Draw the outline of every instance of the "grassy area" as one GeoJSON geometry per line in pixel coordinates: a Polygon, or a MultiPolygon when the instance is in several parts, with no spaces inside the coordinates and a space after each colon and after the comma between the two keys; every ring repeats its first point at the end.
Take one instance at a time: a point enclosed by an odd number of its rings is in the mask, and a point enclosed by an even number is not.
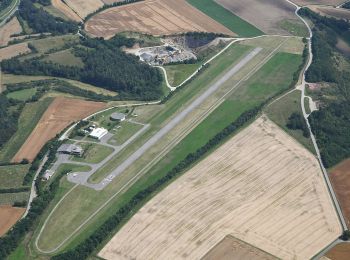
{"type": "Polygon", "coordinates": [[[138,131],[143,127],[142,125],[133,123],[132,122],[124,121],[119,124],[120,128],[118,128],[115,130],[114,131],[115,135],[109,140],[109,144],[110,143],[114,145],[121,145],[130,138],[138,131]]]}
{"type": "Polygon", "coordinates": [[[9,98],[10,98],[23,101],[30,99],[36,93],[37,89],[35,88],[26,88],[28,89],[24,89],[8,93],[7,96],[9,98]]]}
{"type": "Polygon", "coordinates": [[[105,158],[113,152],[113,148],[107,146],[99,145],[101,144],[83,143],[77,143],[84,149],[84,153],[82,157],[75,156],[71,159],[74,161],[81,162],[94,163],[98,163],[105,159],[105,158]]]}
{"type": "Polygon", "coordinates": [[[19,202],[28,201],[30,192],[29,191],[27,192],[9,193],[1,193],[0,196],[0,205],[11,205],[16,202],[19,202]]]}
{"type": "Polygon", "coordinates": [[[30,103],[26,104],[20,116],[18,123],[18,129],[9,141],[3,147],[0,152],[0,161],[10,161],[11,159],[17,152],[30,134],[37,124],[43,114],[51,103],[52,99],[45,99],[34,103],[30,103]]]}
{"type": "Polygon", "coordinates": [[[14,165],[0,166],[0,189],[22,187],[23,180],[30,166],[29,164],[25,165],[14,165]]]}
{"type": "Polygon", "coordinates": [[[75,56],[72,52],[72,49],[68,49],[64,50],[48,54],[49,55],[42,59],[42,60],[47,62],[51,62],[67,66],[73,66],[82,67],[85,65],[84,64],[80,58],[75,56]]]}
{"type": "Polygon", "coordinates": [[[293,35],[303,37],[308,37],[308,31],[305,25],[299,22],[293,21],[292,21],[285,19],[286,20],[282,20],[279,24],[279,27],[285,30],[293,35]]]}
{"type": "Polygon", "coordinates": [[[240,36],[245,37],[251,37],[260,35],[264,34],[264,33],[249,23],[239,17],[235,15],[231,12],[215,2],[214,0],[187,0],[189,3],[201,11],[220,23],[232,31],[240,36]]]}
{"type": "Polygon", "coordinates": [[[283,129],[290,135],[296,139],[300,143],[310,151],[314,154],[314,149],[310,138],[305,138],[301,130],[293,130],[289,129],[286,125],[290,116],[293,112],[297,112],[301,113],[301,91],[296,90],[283,97],[270,105],[265,109],[265,113],[267,114],[270,119],[283,129]]]}
{"type": "Polygon", "coordinates": [[[26,252],[25,247],[22,243],[21,245],[17,247],[15,251],[8,257],[8,260],[13,260],[26,259],[27,255],[26,252]]]}
{"type": "Polygon", "coordinates": [[[177,86],[180,84],[198,69],[199,65],[197,64],[179,64],[177,65],[170,65],[164,66],[164,67],[167,72],[168,80],[170,85],[173,86],[177,86]]]}
{"type": "Polygon", "coordinates": [[[308,115],[309,114],[311,113],[310,106],[309,101],[310,103],[309,98],[304,98],[304,103],[305,111],[308,115]]]}

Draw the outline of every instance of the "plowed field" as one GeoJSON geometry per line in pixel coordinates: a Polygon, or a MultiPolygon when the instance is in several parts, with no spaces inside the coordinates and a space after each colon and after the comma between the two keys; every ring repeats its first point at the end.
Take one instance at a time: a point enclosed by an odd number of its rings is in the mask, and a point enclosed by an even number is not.
{"type": "Polygon", "coordinates": [[[82,100],[58,97],[50,105],[30,135],[12,160],[14,162],[19,162],[25,158],[32,161],[46,142],[53,138],[65,128],[75,121],[79,120],[102,109],[106,106],[105,103],[86,101],[82,100]]]}
{"type": "Polygon", "coordinates": [[[129,31],[145,33],[155,35],[166,35],[177,34],[187,32],[199,31],[221,33],[229,35],[235,35],[231,31],[211,18],[199,11],[184,0],[171,1],[171,0],[148,0],[140,2],[117,7],[111,8],[97,14],[87,21],[85,25],[85,30],[92,35],[100,37],[109,38],[120,32],[129,31]]]}
{"type": "Polygon", "coordinates": [[[226,236],[231,235],[256,248],[282,259],[309,259],[337,238],[342,232],[341,227],[316,158],[292,138],[266,118],[259,118],[255,122],[232,138],[153,198],[130,219],[102,250],[99,255],[105,259],[200,259],[226,236]]]}
{"type": "Polygon", "coordinates": [[[6,205],[2,205],[1,207],[0,205],[0,237],[6,233],[21,217],[25,211],[25,208],[18,208],[6,205]]]}

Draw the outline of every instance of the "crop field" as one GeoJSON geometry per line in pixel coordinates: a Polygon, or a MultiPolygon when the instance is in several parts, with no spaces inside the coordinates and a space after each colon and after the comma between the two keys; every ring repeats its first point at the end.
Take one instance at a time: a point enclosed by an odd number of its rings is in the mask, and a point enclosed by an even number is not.
{"type": "Polygon", "coordinates": [[[350,193],[350,159],[348,159],[331,169],[329,175],[331,181],[338,200],[342,209],[343,214],[345,218],[347,226],[350,226],[350,203],[349,199],[350,193]]]}
{"type": "Polygon", "coordinates": [[[24,158],[32,161],[45,143],[54,137],[73,122],[81,119],[99,110],[103,109],[106,105],[103,103],[80,100],[75,99],[63,98],[57,97],[50,105],[30,135],[11,161],[16,162],[20,162],[24,158]]]}
{"type": "Polygon", "coordinates": [[[345,0],[293,0],[291,1],[301,6],[312,5],[326,5],[337,6],[345,2],[345,0]]]}
{"type": "Polygon", "coordinates": [[[28,171],[30,165],[9,165],[7,166],[0,166],[0,189],[14,188],[21,187],[23,182],[24,177],[28,171]]]}
{"type": "Polygon", "coordinates": [[[52,0],[51,2],[53,7],[60,11],[61,12],[70,19],[78,22],[82,22],[82,19],[71,9],[61,0],[52,0]]]}
{"type": "Polygon", "coordinates": [[[232,36],[236,34],[217,22],[199,11],[184,0],[170,1],[172,0],[148,0],[132,4],[125,5],[118,7],[110,8],[95,15],[85,23],[85,29],[90,35],[107,38],[110,38],[117,33],[128,31],[156,35],[154,36],[165,35],[180,34],[180,33],[197,31],[221,33],[232,36]]]}
{"type": "Polygon", "coordinates": [[[330,7],[328,6],[308,6],[311,10],[324,16],[337,18],[338,19],[344,19],[349,20],[350,18],[350,11],[347,9],[330,7]]]}
{"type": "Polygon", "coordinates": [[[244,242],[229,235],[227,236],[211,249],[201,260],[213,260],[217,259],[224,260],[276,260],[279,259],[267,253],[244,242]]]}
{"type": "Polygon", "coordinates": [[[10,206],[0,206],[0,237],[6,233],[20,218],[25,211],[25,209],[23,208],[17,208],[10,206]]]}
{"type": "Polygon", "coordinates": [[[212,18],[225,26],[240,36],[249,37],[261,35],[264,33],[245,20],[242,19],[231,12],[227,9],[223,7],[214,0],[188,0],[189,3],[194,6],[198,9],[212,18]]]}
{"type": "Polygon", "coordinates": [[[290,35],[291,33],[281,28],[280,25],[281,21],[287,20],[293,23],[302,25],[302,22],[298,19],[294,13],[295,7],[285,1],[263,0],[265,1],[253,0],[238,1],[224,0],[218,0],[216,1],[227,9],[231,11],[236,15],[247,21],[261,30],[267,34],[275,34],[290,35]]]}
{"type": "Polygon", "coordinates": [[[347,260],[349,259],[350,251],[350,244],[345,242],[343,243],[341,243],[333,247],[331,250],[327,252],[326,257],[331,260],[347,260]]]}
{"type": "Polygon", "coordinates": [[[6,46],[11,39],[11,35],[16,34],[18,34],[22,32],[22,28],[16,17],[13,18],[3,26],[0,29],[0,46],[6,46]]]}
{"type": "Polygon", "coordinates": [[[102,7],[104,4],[102,1],[98,0],[65,0],[64,3],[71,9],[82,19],[84,19],[88,14],[92,13],[102,7]]]}
{"type": "Polygon", "coordinates": [[[0,161],[10,161],[15,155],[21,147],[28,137],[39,121],[41,117],[44,113],[50,104],[52,100],[48,98],[34,103],[30,103],[26,104],[19,118],[18,125],[18,129],[16,132],[0,151],[0,161]]]}
{"type": "Polygon", "coordinates": [[[0,61],[12,58],[13,57],[15,57],[19,55],[30,53],[31,51],[28,47],[28,43],[24,42],[16,44],[14,44],[4,48],[0,48],[0,61]]]}
{"type": "Polygon", "coordinates": [[[251,125],[231,139],[154,197],[130,219],[102,250],[98,256],[107,259],[128,259],[141,257],[147,259],[173,259],[185,257],[191,259],[199,259],[226,236],[230,235],[266,252],[283,259],[309,259],[320,250],[333,241],[342,233],[341,227],[316,158],[279,128],[266,118],[260,118],[251,125]]]}

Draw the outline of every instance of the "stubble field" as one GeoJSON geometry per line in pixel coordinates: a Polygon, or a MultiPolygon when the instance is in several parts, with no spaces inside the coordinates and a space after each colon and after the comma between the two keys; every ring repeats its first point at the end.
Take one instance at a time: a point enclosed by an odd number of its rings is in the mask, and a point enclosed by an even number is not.
{"type": "Polygon", "coordinates": [[[89,19],[85,25],[85,30],[92,35],[100,37],[109,38],[113,36],[117,33],[128,31],[145,33],[155,35],[169,35],[196,31],[222,33],[233,36],[235,34],[225,27],[196,9],[190,5],[184,0],[171,1],[171,0],[148,0],[118,7],[111,8],[101,12],[89,19]]]}
{"type": "Polygon", "coordinates": [[[65,0],[66,5],[71,9],[82,19],[84,19],[88,14],[92,13],[102,7],[105,4],[100,0],[65,0]]]}
{"type": "Polygon", "coordinates": [[[76,99],[57,97],[50,105],[28,138],[13,158],[12,162],[20,162],[24,158],[32,161],[40,150],[45,144],[48,141],[54,137],[73,122],[81,119],[106,107],[105,103],[95,102],[76,99]]]}
{"type": "Polygon", "coordinates": [[[3,26],[0,29],[0,46],[6,46],[11,39],[11,35],[16,34],[18,34],[22,32],[22,28],[16,17],[13,18],[3,26]]]}
{"type": "Polygon", "coordinates": [[[0,205],[0,237],[6,233],[20,218],[23,214],[25,212],[25,208],[18,208],[6,205],[2,205],[1,207],[0,205]]]}
{"type": "Polygon", "coordinates": [[[293,139],[266,118],[260,118],[227,142],[152,199],[132,217],[102,250],[98,256],[108,259],[129,259],[133,258],[158,259],[174,259],[178,258],[199,259],[226,236],[230,235],[272,255],[284,259],[309,259],[341,234],[341,227],[316,158],[293,139]]]}
{"type": "Polygon", "coordinates": [[[31,51],[28,47],[28,43],[24,42],[22,43],[14,44],[4,48],[0,48],[0,61],[14,57],[22,54],[26,54],[31,52],[31,51]]]}
{"type": "Polygon", "coordinates": [[[61,0],[52,0],[51,2],[53,6],[54,7],[63,13],[69,18],[73,20],[78,22],[82,22],[82,19],[71,9],[61,0]]]}
{"type": "Polygon", "coordinates": [[[289,21],[289,23],[293,23],[299,26],[303,26],[299,19],[294,15],[295,7],[285,1],[266,0],[262,1],[256,0],[234,1],[230,0],[215,0],[220,4],[241,18],[247,21],[259,29],[268,34],[274,34],[291,35],[288,31],[282,28],[280,24],[285,21],[289,21]]]}

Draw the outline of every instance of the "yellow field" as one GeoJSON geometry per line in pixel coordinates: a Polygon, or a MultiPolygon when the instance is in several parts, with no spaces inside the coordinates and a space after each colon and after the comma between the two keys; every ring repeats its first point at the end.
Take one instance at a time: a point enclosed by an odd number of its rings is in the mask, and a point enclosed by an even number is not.
{"type": "MultiPolygon", "coordinates": [[[[105,4],[100,0],[65,0],[66,5],[71,9],[73,10],[73,12],[77,14],[80,18],[84,19],[88,14],[92,13],[102,7],[105,4]]],[[[68,12],[64,12],[65,14],[68,12]]]]}
{"type": "Polygon", "coordinates": [[[256,248],[282,259],[309,259],[341,234],[341,227],[316,158],[298,143],[270,121],[262,117],[231,139],[157,195],[135,214],[100,252],[99,256],[108,259],[199,259],[228,235],[232,236],[256,248]]]}

